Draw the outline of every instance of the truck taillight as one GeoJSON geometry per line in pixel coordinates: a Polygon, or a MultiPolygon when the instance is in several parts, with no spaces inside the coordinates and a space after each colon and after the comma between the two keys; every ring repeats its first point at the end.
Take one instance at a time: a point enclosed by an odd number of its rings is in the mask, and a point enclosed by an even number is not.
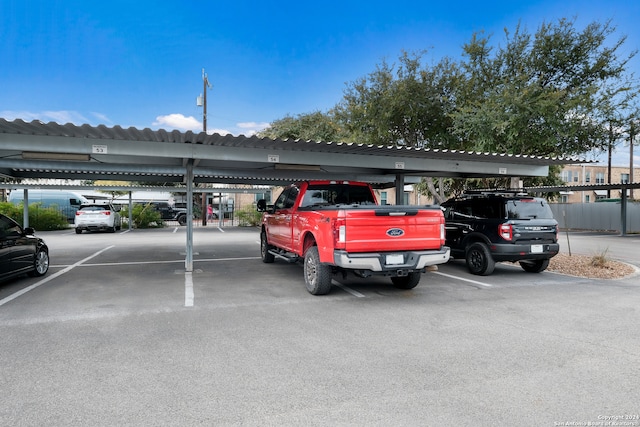
{"type": "Polygon", "coordinates": [[[446,237],[445,224],[443,221],[440,226],[440,234],[441,246],[444,246],[445,244],[446,237]]]}
{"type": "Polygon", "coordinates": [[[346,221],[343,219],[335,219],[332,224],[333,225],[334,245],[335,248],[344,248],[346,241],[346,221]]]}
{"type": "Polygon", "coordinates": [[[504,240],[511,241],[513,237],[513,229],[511,224],[501,224],[499,227],[499,234],[504,240]]]}

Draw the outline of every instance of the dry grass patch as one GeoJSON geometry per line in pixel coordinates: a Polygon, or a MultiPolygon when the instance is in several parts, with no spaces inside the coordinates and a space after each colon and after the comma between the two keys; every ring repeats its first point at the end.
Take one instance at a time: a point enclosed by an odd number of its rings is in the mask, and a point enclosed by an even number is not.
{"type": "Polygon", "coordinates": [[[606,250],[604,253],[593,255],[571,255],[561,253],[552,258],[549,265],[548,270],[565,274],[587,278],[614,279],[623,278],[632,274],[636,271],[633,266],[620,262],[609,259],[606,255],[606,250]]]}

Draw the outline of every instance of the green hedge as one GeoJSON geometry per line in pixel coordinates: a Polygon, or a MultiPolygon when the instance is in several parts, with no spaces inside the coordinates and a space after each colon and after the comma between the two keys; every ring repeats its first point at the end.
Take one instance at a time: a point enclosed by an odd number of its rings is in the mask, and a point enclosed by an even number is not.
{"type": "Polygon", "coordinates": [[[256,210],[255,206],[250,205],[242,208],[235,213],[239,221],[239,226],[257,226],[261,223],[262,213],[257,211],[256,210]]]}
{"type": "MultiPolygon", "coordinates": [[[[62,214],[59,210],[54,207],[43,208],[41,203],[33,203],[29,205],[29,226],[41,231],[54,230],[59,230],[69,228],[66,216],[62,214]]],[[[0,213],[10,217],[15,220],[24,227],[23,220],[23,203],[15,204],[8,202],[0,202],[0,213]]]]}
{"type": "MultiPolygon", "coordinates": [[[[157,211],[149,204],[133,204],[132,216],[133,226],[136,228],[159,228],[164,227],[164,223],[161,218],[161,214],[157,211]]],[[[123,206],[120,213],[123,223],[128,223],[129,213],[128,206],[123,206]]]]}

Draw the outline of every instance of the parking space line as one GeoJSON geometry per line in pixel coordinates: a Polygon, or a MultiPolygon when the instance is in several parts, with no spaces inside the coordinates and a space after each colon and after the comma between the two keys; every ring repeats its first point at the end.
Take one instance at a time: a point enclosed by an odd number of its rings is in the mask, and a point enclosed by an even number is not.
{"type": "Polygon", "coordinates": [[[192,272],[185,272],[185,307],[194,307],[194,293],[193,280],[193,276],[192,272]]]}
{"type": "Polygon", "coordinates": [[[91,259],[116,246],[115,245],[111,245],[65,268],[51,275],[47,276],[41,280],[32,285],[21,290],[1,300],[0,301],[0,306],[5,304],[34,289],[66,273],[74,268],[79,266],[91,259]]]}
{"type": "Polygon", "coordinates": [[[446,277],[471,283],[481,286],[486,287],[493,287],[493,285],[486,283],[473,280],[451,275],[437,271],[431,273],[433,274],[437,274],[446,277]]]}
{"type": "Polygon", "coordinates": [[[366,296],[365,295],[358,292],[334,280],[333,279],[332,284],[340,288],[346,292],[356,297],[360,298],[364,298],[366,296]]]}

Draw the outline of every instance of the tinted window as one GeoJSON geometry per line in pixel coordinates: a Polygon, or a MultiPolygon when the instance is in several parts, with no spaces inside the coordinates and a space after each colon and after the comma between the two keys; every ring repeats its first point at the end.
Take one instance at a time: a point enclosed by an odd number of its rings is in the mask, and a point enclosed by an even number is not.
{"type": "Polygon", "coordinates": [[[19,225],[12,220],[4,217],[0,217],[0,237],[17,237],[21,235],[21,229],[19,225]]]}
{"type": "Polygon", "coordinates": [[[485,199],[479,199],[475,200],[471,200],[458,202],[450,206],[446,207],[445,216],[447,219],[458,220],[481,219],[498,219],[504,217],[501,207],[501,203],[498,201],[492,201],[485,199]]]}
{"type": "Polygon", "coordinates": [[[376,204],[371,192],[367,186],[340,184],[330,184],[328,185],[311,185],[308,187],[301,205],[301,207],[307,207],[315,205],[344,204],[376,204]]]}
{"type": "Polygon", "coordinates": [[[553,219],[553,215],[551,210],[546,201],[539,199],[524,199],[520,200],[511,200],[507,201],[507,210],[509,219],[553,219]]]}
{"type": "Polygon", "coordinates": [[[296,199],[299,193],[299,189],[295,185],[284,190],[276,200],[274,204],[275,209],[289,209],[293,207],[296,199]]]}

